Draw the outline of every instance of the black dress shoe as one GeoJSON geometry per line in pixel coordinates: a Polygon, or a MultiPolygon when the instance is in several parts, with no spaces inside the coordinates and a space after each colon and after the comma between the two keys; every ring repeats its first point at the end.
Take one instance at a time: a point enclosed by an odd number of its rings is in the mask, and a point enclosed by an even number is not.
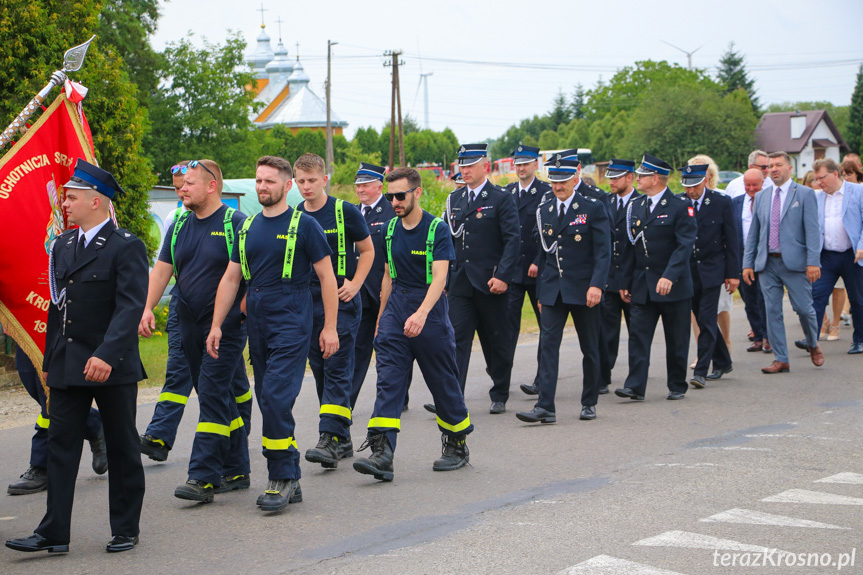
{"type": "Polygon", "coordinates": [[[723,375],[727,374],[733,371],[733,365],[730,365],[724,368],[717,368],[711,373],[706,376],[706,379],[711,380],[716,380],[720,379],[723,375]]]}
{"type": "Polygon", "coordinates": [[[555,413],[539,407],[535,407],[529,412],[517,412],[516,416],[519,420],[531,423],[541,422],[542,423],[556,423],[556,417],[555,413]]]}
{"type": "Polygon", "coordinates": [[[850,354],[859,354],[863,353],[863,343],[854,343],[849,349],[847,353],[850,354]]]}
{"type": "Polygon", "coordinates": [[[806,339],[802,339],[804,340],[795,340],[795,346],[799,349],[806,351],[809,351],[809,347],[808,343],[806,339]]]}
{"type": "Polygon", "coordinates": [[[8,495],[20,495],[37,493],[46,489],[47,485],[47,472],[45,468],[34,466],[31,465],[20,477],[19,479],[8,486],[7,491],[8,495]]]}
{"type": "Polygon", "coordinates": [[[598,394],[602,395],[610,393],[609,387],[606,385],[599,387],[598,394]]]}
{"type": "Polygon", "coordinates": [[[423,405],[424,409],[429,412],[435,414],[436,414],[436,408],[434,404],[428,403],[423,405]]]}
{"type": "Polygon", "coordinates": [[[685,394],[682,392],[672,392],[667,395],[667,400],[681,400],[684,398],[685,394]]]}
{"type": "Polygon", "coordinates": [[[135,545],[139,542],[138,536],[131,537],[125,536],[118,536],[116,535],[111,538],[106,547],[106,551],[109,553],[114,553],[126,551],[133,549],[135,545]]]}
{"type": "Polygon", "coordinates": [[[631,389],[625,387],[616,389],[614,393],[619,397],[628,398],[634,400],[644,400],[644,396],[636,393],[631,389]]]}
{"type": "Polygon", "coordinates": [[[104,432],[101,426],[100,428],[97,437],[89,441],[92,454],[92,467],[95,473],[102,475],[108,471],[108,463],[104,432]]]}
{"type": "Polygon", "coordinates": [[[538,395],[538,388],[536,384],[526,385],[528,384],[520,384],[520,388],[525,394],[530,395],[538,395]]]}
{"type": "Polygon", "coordinates": [[[580,420],[592,420],[596,419],[596,415],[595,406],[583,406],[580,416],[580,420]]]}
{"type": "Polygon", "coordinates": [[[19,551],[28,552],[44,551],[60,553],[65,553],[69,551],[69,547],[68,543],[64,543],[48,539],[37,533],[35,533],[28,537],[17,539],[7,540],[5,544],[8,548],[19,551]]]}
{"type": "Polygon", "coordinates": [[[706,380],[704,376],[698,375],[693,375],[690,380],[690,384],[697,389],[703,389],[706,385],[706,380]]]}
{"type": "Polygon", "coordinates": [[[504,402],[496,401],[492,401],[489,412],[491,414],[500,414],[505,413],[506,410],[504,402]]]}

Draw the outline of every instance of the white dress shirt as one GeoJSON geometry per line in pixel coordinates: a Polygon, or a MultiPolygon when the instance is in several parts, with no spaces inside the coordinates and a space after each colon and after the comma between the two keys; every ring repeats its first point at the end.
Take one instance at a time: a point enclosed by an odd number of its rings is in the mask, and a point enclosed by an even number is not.
{"type": "Polygon", "coordinates": [[[628,203],[634,192],[634,189],[627,194],[623,196],[618,196],[616,200],[617,204],[616,206],[618,209],[622,209],[626,207],[628,203]]]}
{"type": "Polygon", "coordinates": [[[850,240],[844,226],[843,219],[843,204],[845,193],[845,184],[843,183],[842,187],[837,191],[832,194],[824,193],[825,197],[824,212],[825,216],[824,249],[830,251],[843,252],[852,248],[850,240]]]}
{"type": "Polygon", "coordinates": [[[99,231],[110,221],[110,217],[99,224],[95,226],[88,231],[83,233],[79,227],[78,241],[83,241],[86,248],[91,241],[95,238],[99,231]]]}
{"type": "Polygon", "coordinates": [[[567,200],[563,201],[556,197],[556,207],[557,213],[559,216],[561,208],[561,204],[565,206],[565,211],[568,211],[571,204],[574,198],[575,194],[574,192],[567,200]]]}
{"type": "Polygon", "coordinates": [[[754,202],[754,198],[746,194],[743,201],[741,216],[743,237],[744,245],[748,237],[753,218],[754,202]]]}
{"type": "Polygon", "coordinates": [[[473,194],[475,198],[479,198],[483,187],[484,187],[487,180],[488,179],[484,179],[482,183],[476,188],[470,188],[470,186],[466,185],[468,189],[468,200],[472,199],[471,198],[471,194],[473,194]]]}

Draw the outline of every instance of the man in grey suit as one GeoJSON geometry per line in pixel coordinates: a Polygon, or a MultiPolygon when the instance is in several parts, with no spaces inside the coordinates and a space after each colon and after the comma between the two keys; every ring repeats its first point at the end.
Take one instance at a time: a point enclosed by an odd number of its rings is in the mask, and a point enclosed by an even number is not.
{"type": "Polygon", "coordinates": [[[769,153],[769,172],[774,185],[756,194],[754,212],[744,254],[742,277],[750,286],[757,271],[765,301],[767,334],[776,358],[771,365],[762,369],[763,373],[772,374],[790,371],[783,316],[783,287],[787,289],[792,306],[798,315],[806,338],[812,362],[817,366],[823,365],[824,355],[818,344],[818,330],[812,295],[812,285],[820,276],[821,239],[816,198],[813,189],[797,184],[791,179],[792,167],[789,155],[784,152],[769,153]]]}

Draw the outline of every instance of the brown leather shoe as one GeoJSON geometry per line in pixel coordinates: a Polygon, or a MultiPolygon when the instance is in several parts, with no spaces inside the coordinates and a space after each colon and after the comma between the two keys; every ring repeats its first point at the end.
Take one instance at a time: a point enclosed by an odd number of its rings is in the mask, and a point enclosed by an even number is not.
{"type": "Polygon", "coordinates": [[[763,339],[763,347],[762,351],[765,353],[772,353],[772,347],[767,339],[763,339]]]}
{"type": "Polygon", "coordinates": [[[762,351],[763,349],[763,342],[759,340],[752,343],[746,350],[748,352],[755,352],[762,351]]]}
{"type": "Polygon", "coordinates": [[[766,374],[786,373],[790,371],[790,367],[789,363],[776,361],[774,361],[769,367],[762,368],[762,372],[766,374]]]}
{"type": "Polygon", "coordinates": [[[823,352],[819,346],[812,347],[810,346],[808,351],[809,351],[812,362],[815,366],[822,366],[824,363],[824,356],[823,352]]]}

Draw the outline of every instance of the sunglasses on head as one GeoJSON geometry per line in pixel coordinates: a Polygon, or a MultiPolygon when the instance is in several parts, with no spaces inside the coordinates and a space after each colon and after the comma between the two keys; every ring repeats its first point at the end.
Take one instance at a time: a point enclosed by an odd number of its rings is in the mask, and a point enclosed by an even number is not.
{"type": "Polygon", "coordinates": [[[392,203],[393,199],[400,201],[404,201],[406,199],[406,195],[415,191],[418,188],[414,188],[406,191],[405,192],[389,193],[384,194],[386,199],[392,203]]]}
{"type": "Polygon", "coordinates": [[[192,169],[200,166],[202,168],[212,175],[213,179],[217,179],[215,174],[200,161],[199,160],[195,160],[184,166],[178,165],[172,166],[171,171],[172,175],[180,174],[184,175],[187,173],[188,169],[192,169]]]}

